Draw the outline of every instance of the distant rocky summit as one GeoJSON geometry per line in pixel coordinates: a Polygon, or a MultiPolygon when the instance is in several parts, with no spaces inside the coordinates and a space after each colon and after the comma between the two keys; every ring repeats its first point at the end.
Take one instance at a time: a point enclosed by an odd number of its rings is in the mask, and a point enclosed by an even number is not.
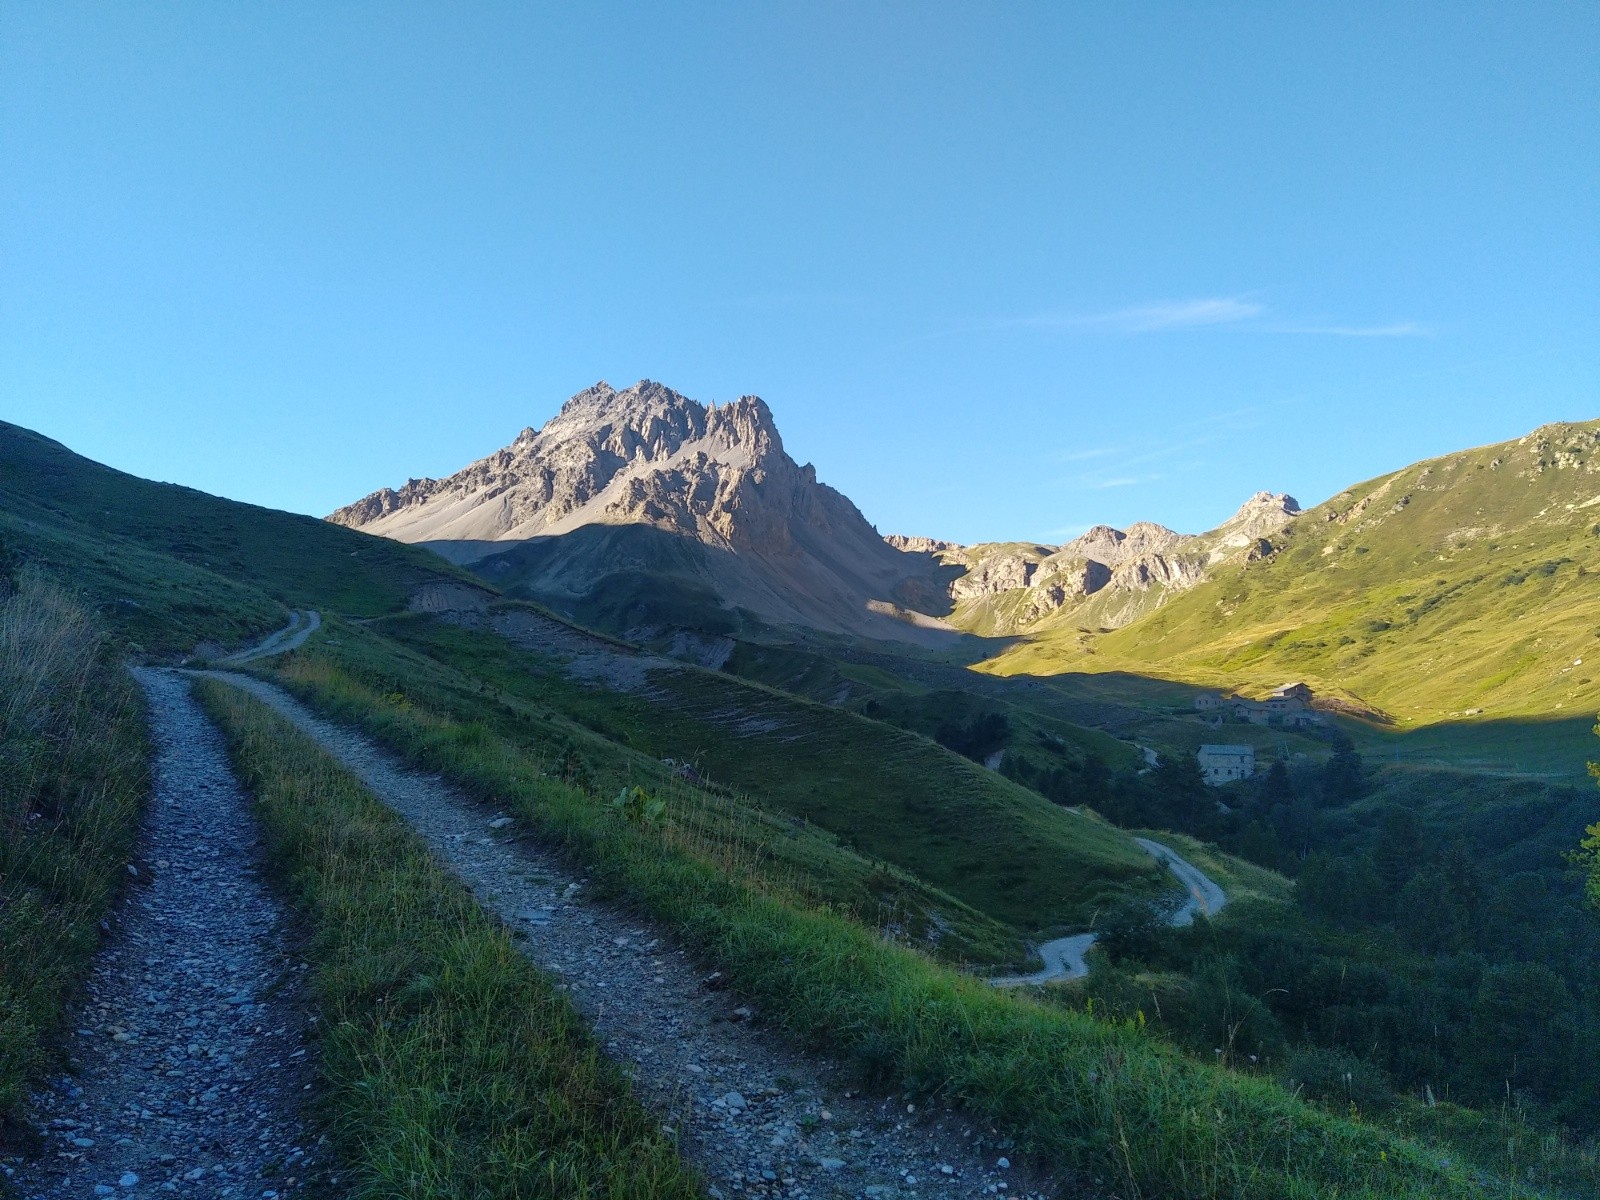
{"type": "Polygon", "coordinates": [[[1219,528],[1200,535],[1181,534],[1155,523],[1138,522],[1123,530],[1101,525],[1058,547],[1027,543],[985,543],[967,547],[927,538],[892,535],[885,540],[898,549],[929,554],[956,572],[948,588],[955,610],[949,620],[961,628],[984,634],[1010,634],[1060,619],[1073,619],[1102,628],[1115,628],[1130,622],[1170,597],[1207,579],[1219,562],[1268,556],[1272,550],[1271,540],[1301,509],[1291,495],[1258,492],[1219,528]]]}
{"type": "Polygon", "coordinates": [[[603,382],[574,395],[542,429],[525,428],[510,445],[442,480],[411,479],[398,489],[383,488],[329,515],[332,522],[408,542],[420,543],[506,587],[569,608],[628,602],[628,621],[656,621],[666,602],[741,610],[767,622],[802,625],[829,631],[921,640],[954,633],[932,616],[944,589],[931,581],[939,569],[929,553],[907,554],[888,545],[846,497],[818,481],[813,466],[798,464],[785,452],[769,408],[758,396],[706,406],[652,380],[618,390],[603,382]],[[637,594],[641,580],[653,581],[655,596],[637,594]],[[934,603],[908,606],[906,596],[934,603]]]}

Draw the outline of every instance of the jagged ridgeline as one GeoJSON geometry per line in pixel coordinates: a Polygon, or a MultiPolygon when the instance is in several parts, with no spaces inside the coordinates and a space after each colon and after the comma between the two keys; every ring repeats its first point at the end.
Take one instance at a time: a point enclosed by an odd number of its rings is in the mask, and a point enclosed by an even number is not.
{"type": "Polygon", "coordinates": [[[1225,686],[1263,687],[1302,677],[1323,693],[1340,694],[1386,712],[1402,725],[1481,717],[1593,717],[1600,698],[1600,421],[1547,425],[1515,441],[1441,456],[1349,488],[1268,534],[1253,555],[1219,565],[1208,578],[1118,630],[1101,633],[1068,625],[1043,630],[993,664],[1004,673],[1121,670],[1225,686]]]}
{"type": "Polygon", "coordinates": [[[525,429],[510,445],[443,480],[412,479],[398,489],[384,488],[331,514],[330,521],[428,547],[518,594],[533,596],[622,632],[673,623],[730,632],[755,623],[940,645],[955,643],[962,633],[1003,634],[1073,620],[1120,626],[1207,577],[1218,564],[1268,552],[1267,538],[1299,511],[1293,497],[1258,494],[1217,531],[1189,536],[1143,522],[1124,532],[1100,526],[1063,547],[995,543],[966,547],[932,539],[879,535],[849,500],[787,455],[767,404],[751,395],[722,406],[700,404],[652,381],[619,391],[601,383],[574,396],[542,430],[525,429]]]}
{"type": "Polygon", "coordinates": [[[940,565],[928,554],[905,554],[887,544],[846,497],[818,481],[813,467],[799,465],[785,452],[770,411],[761,399],[749,395],[726,405],[702,405],[658,383],[643,381],[619,392],[602,382],[572,397],[542,430],[525,429],[512,444],[443,480],[411,480],[398,490],[383,489],[331,514],[329,521],[408,542],[421,543],[503,587],[624,631],[664,622],[728,628],[761,624],[924,642],[953,641],[957,632],[936,618],[950,608],[940,565]]]}
{"type": "Polygon", "coordinates": [[[471,577],[439,559],[415,548],[337,528],[317,519],[223,499],[181,486],[145,480],[96,463],[37,433],[0,421],[0,552],[30,561],[89,599],[115,631],[152,651],[188,651],[201,641],[234,642],[283,622],[287,605],[367,617],[400,610],[431,586],[462,583],[471,577]]]}
{"type": "Polygon", "coordinates": [[[949,622],[972,633],[1002,635],[1062,625],[1114,628],[1131,623],[1177,594],[1205,581],[1224,563],[1253,561],[1273,552],[1269,539],[1301,511],[1293,496],[1260,492],[1251,497],[1228,522],[1202,535],[1182,534],[1152,522],[1136,522],[1123,531],[1101,524],[1059,547],[1028,543],[984,543],[967,546],[922,537],[889,536],[889,543],[909,553],[928,552],[952,572],[949,594],[955,606],[949,622]]]}

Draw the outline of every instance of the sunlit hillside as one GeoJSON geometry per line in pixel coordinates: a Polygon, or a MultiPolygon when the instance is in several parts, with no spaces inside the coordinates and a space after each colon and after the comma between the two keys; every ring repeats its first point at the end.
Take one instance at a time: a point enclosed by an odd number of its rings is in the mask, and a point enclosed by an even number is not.
{"type": "Polygon", "coordinates": [[[981,668],[1001,674],[1125,671],[1221,687],[1262,690],[1291,679],[1305,679],[1321,692],[1363,702],[1405,726],[1460,719],[1593,714],[1600,701],[1600,421],[1545,426],[1518,440],[1435,458],[1350,488],[1295,519],[1274,541],[1275,553],[1260,561],[1234,565],[1126,628],[1104,633],[1075,628],[1050,630],[1023,640],[981,668]]]}

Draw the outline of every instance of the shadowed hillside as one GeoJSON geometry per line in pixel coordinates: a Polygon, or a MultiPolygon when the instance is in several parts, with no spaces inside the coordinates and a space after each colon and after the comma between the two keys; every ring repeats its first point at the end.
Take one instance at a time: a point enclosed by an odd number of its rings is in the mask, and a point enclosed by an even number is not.
{"type": "Polygon", "coordinates": [[[232,501],[176,485],[147,481],[96,463],[39,434],[0,421],[0,542],[87,592],[117,631],[152,650],[187,650],[200,640],[234,641],[282,622],[286,606],[316,608],[368,617],[403,609],[418,587],[472,578],[425,551],[332,526],[316,519],[232,501]]]}

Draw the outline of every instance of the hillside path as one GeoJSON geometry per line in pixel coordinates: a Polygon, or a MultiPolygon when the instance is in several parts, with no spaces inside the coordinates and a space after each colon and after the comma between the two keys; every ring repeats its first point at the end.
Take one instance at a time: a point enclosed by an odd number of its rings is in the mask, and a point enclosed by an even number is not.
{"type": "Polygon", "coordinates": [[[274,632],[255,645],[225,658],[220,661],[232,665],[240,665],[296,649],[305,643],[321,626],[321,614],[315,610],[291,611],[289,621],[283,629],[274,632]]]}
{"type": "Polygon", "coordinates": [[[278,687],[250,676],[210,673],[266,702],[320,744],[423,836],[440,860],[471,888],[479,901],[511,927],[532,962],[558,979],[609,1055],[624,1064],[642,1100],[678,1131],[680,1149],[707,1179],[712,1200],[740,1197],[843,1198],[1081,1195],[1026,1169],[1004,1139],[954,1113],[904,1097],[864,1095],[854,1070],[805,1051],[722,988],[719,975],[698,964],[663,931],[637,916],[587,897],[582,870],[536,843],[521,826],[476,803],[435,776],[415,771],[361,733],[324,721],[278,687]]]}
{"type": "Polygon", "coordinates": [[[309,1022],[300,1000],[301,965],[289,950],[283,910],[256,875],[257,834],[247,797],[233,776],[221,738],[190,696],[186,681],[166,670],[135,670],[148,699],[155,751],[153,792],[129,894],[116,910],[116,931],[100,954],[72,1015],[77,1027],[71,1056],[76,1068],[34,1097],[33,1115],[46,1137],[40,1152],[16,1167],[12,1181],[28,1200],[91,1197],[288,1197],[301,1192],[311,1160],[298,1110],[311,1076],[302,1044],[309,1022]]]}
{"type": "MultiPolygon", "coordinates": [[[[1134,838],[1138,844],[1166,867],[1184,885],[1187,894],[1185,900],[1169,917],[1169,923],[1176,928],[1191,925],[1197,912],[1212,915],[1227,903],[1226,892],[1211,879],[1164,844],[1145,838],[1134,838]]],[[[1012,987],[1080,979],[1088,974],[1087,954],[1099,936],[1091,932],[1072,935],[1043,943],[1037,950],[1045,965],[1040,971],[1027,974],[995,977],[988,981],[995,987],[1012,987]]]]}

